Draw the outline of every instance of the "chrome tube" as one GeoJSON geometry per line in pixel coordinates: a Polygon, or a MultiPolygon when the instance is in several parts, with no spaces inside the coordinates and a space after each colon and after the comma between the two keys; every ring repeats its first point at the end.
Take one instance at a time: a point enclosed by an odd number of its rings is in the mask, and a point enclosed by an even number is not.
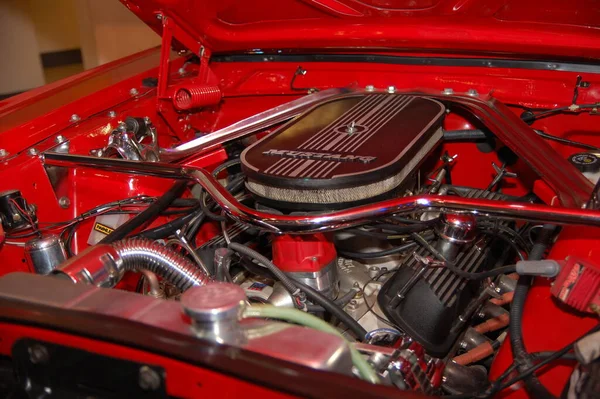
{"type": "Polygon", "coordinates": [[[144,269],[139,272],[143,275],[148,285],[149,289],[147,294],[155,298],[165,298],[165,292],[161,289],[159,281],[156,274],[144,269]]]}
{"type": "Polygon", "coordinates": [[[158,243],[145,239],[135,238],[115,242],[112,245],[121,258],[123,270],[137,270],[146,269],[162,277],[173,284],[183,292],[192,286],[203,285],[208,281],[208,276],[191,261],[172,250],[158,243]]]}
{"type": "Polygon", "coordinates": [[[100,244],[90,247],[76,256],[68,260],[55,270],[53,274],[67,279],[75,283],[89,284],[101,287],[112,287],[118,283],[125,271],[138,271],[147,270],[165,279],[183,291],[193,286],[204,285],[210,278],[192,262],[170,249],[158,243],[145,239],[136,238],[118,241],[112,244],[100,244]]]}
{"type": "Polygon", "coordinates": [[[172,149],[161,149],[160,155],[160,159],[164,161],[175,161],[190,155],[197,154],[210,149],[215,146],[231,141],[243,138],[261,131],[276,124],[284,122],[297,116],[304,112],[314,105],[328,99],[336,97],[342,94],[351,92],[351,89],[339,88],[333,88],[314,93],[280,105],[237,122],[221,129],[213,132],[180,145],[172,149]]]}
{"type": "Polygon", "coordinates": [[[501,201],[440,195],[421,195],[396,198],[323,214],[297,215],[278,215],[259,211],[243,205],[232,195],[206,170],[199,168],[179,167],[171,165],[111,159],[99,159],[91,157],[54,153],[45,155],[45,163],[52,166],[93,167],[119,172],[171,178],[188,178],[200,184],[229,217],[237,221],[250,224],[274,233],[311,233],[338,230],[368,223],[374,219],[394,215],[408,214],[419,211],[450,211],[470,214],[477,217],[504,220],[522,220],[540,223],[583,225],[600,227],[600,211],[577,208],[568,208],[518,202],[501,201]]]}
{"type": "Polygon", "coordinates": [[[311,233],[343,229],[367,223],[374,219],[392,215],[408,214],[419,211],[444,210],[470,214],[477,217],[504,220],[520,219],[533,222],[600,226],[600,211],[571,208],[562,208],[536,204],[457,197],[452,196],[420,195],[397,198],[324,214],[295,216],[270,214],[250,208],[240,203],[204,169],[187,170],[190,177],[204,188],[229,216],[240,222],[252,224],[275,233],[311,233]]]}

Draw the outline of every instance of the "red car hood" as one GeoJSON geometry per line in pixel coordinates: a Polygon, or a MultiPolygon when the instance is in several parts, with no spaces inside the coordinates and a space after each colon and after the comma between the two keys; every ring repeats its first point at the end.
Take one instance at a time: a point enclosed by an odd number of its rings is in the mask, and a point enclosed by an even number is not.
{"type": "Polygon", "coordinates": [[[524,57],[550,60],[555,59],[600,60],[600,8],[595,0],[440,0],[188,0],[120,0],[131,10],[156,31],[161,33],[162,27],[160,16],[164,15],[190,36],[214,52],[223,53],[235,52],[312,51],[385,51],[432,52],[452,54],[524,57]]]}

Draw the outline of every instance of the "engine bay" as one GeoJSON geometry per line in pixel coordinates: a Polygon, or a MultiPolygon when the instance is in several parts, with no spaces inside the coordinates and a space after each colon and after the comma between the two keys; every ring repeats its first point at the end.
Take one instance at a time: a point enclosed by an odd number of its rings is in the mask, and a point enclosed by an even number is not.
{"type": "MultiPolygon", "coordinates": [[[[4,156],[3,191],[0,195],[3,236],[0,297],[32,304],[133,320],[151,327],[249,351],[310,368],[362,379],[398,390],[434,396],[493,397],[523,381],[531,397],[547,390],[529,377],[564,344],[597,336],[600,270],[595,259],[600,219],[597,194],[600,175],[600,143],[595,125],[598,77],[591,73],[585,90],[574,73],[525,70],[517,80],[507,68],[472,68],[468,77],[446,66],[424,72],[413,66],[375,65],[367,72],[352,64],[304,63],[304,75],[286,62],[247,62],[213,58],[208,80],[199,81],[206,64],[190,55],[173,60],[167,82],[152,81],[153,71],[126,80],[112,95],[120,96],[127,85],[143,83],[125,93],[127,100],[90,115],[72,114],[63,130],[4,156]],[[556,342],[545,337],[552,323],[572,323],[572,329],[556,342]],[[534,90],[516,89],[525,79],[534,90]]],[[[544,383],[554,378],[563,388],[573,369],[573,363],[540,376],[544,383]]],[[[593,377],[581,384],[591,388],[593,377]]]]}

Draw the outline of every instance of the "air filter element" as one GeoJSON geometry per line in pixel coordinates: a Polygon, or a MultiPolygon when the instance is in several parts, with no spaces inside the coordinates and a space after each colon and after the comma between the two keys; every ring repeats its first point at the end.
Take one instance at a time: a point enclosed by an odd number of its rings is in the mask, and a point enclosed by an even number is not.
{"type": "Polygon", "coordinates": [[[353,94],[322,103],[246,149],[241,156],[243,170],[247,177],[247,187],[261,202],[275,207],[310,210],[331,209],[357,205],[393,192],[417,167],[442,138],[441,124],[445,109],[441,103],[429,98],[412,95],[388,94],[353,94]]]}

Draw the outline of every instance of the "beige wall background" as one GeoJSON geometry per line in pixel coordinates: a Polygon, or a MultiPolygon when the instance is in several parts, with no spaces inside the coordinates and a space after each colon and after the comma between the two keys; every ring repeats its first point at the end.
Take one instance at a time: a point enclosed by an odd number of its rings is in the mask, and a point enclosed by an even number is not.
{"type": "MultiPolygon", "coordinates": [[[[24,3],[28,1],[30,6],[30,14],[34,24],[40,53],[45,53],[66,50],[76,49],[81,46],[79,26],[76,9],[79,0],[20,0],[24,3]]],[[[107,3],[112,0],[104,0],[107,3]]]]}
{"type": "Polygon", "coordinates": [[[44,53],[76,49],[81,48],[84,68],[89,69],[143,50],[160,45],[160,37],[150,29],[117,0],[0,0],[0,95],[27,90],[46,84],[39,54],[44,53]]]}
{"type": "Polygon", "coordinates": [[[89,68],[106,63],[149,48],[160,45],[160,37],[143,23],[139,19],[117,0],[78,0],[78,18],[80,25],[81,38],[84,66],[89,68]]]}
{"type": "Polygon", "coordinates": [[[44,84],[44,78],[34,24],[32,19],[28,1],[20,0],[0,0],[0,93],[11,93],[30,89],[44,84]]]}

